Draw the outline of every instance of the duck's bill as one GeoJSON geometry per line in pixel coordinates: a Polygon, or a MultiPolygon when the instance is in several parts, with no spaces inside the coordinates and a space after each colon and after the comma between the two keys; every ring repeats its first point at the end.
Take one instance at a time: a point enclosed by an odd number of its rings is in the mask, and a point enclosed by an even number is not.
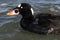
{"type": "Polygon", "coordinates": [[[9,11],[7,14],[8,16],[12,16],[13,14],[13,10],[9,11]]]}
{"type": "Polygon", "coordinates": [[[15,10],[12,10],[6,14],[9,16],[18,15],[19,13],[20,12],[15,12],[15,10]]]}

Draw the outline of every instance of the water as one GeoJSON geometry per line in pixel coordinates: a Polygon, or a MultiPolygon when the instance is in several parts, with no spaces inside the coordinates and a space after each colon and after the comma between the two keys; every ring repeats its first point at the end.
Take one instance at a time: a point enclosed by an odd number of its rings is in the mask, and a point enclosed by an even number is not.
{"type": "Polygon", "coordinates": [[[35,12],[49,12],[47,11],[51,9],[49,8],[52,8],[59,11],[58,12],[56,15],[59,15],[60,5],[60,0],[17,0],[19,1],[15,0],[0,0],[0,40],[60,40],[59,36],[60,38],[60,35],[47,35],[49,36],[45,35],[41,35],[33,33],[26,31],[22,30],[20,27],[19,22],[21,20],[21,16],[7,16],[6,13],[11,9],[17,6],[18,4],[23,2],[30,3],[34,9],[35,12]],[[13,7],[8,7],[8,5],[11,6],[13,7]],[[21,30],[18,29],[20,28],[21,30]],[[49,5],[50,4],[52,5],[49,5]],[[45,9],[46,9],[46,10],[45,11],[45,9]]]}

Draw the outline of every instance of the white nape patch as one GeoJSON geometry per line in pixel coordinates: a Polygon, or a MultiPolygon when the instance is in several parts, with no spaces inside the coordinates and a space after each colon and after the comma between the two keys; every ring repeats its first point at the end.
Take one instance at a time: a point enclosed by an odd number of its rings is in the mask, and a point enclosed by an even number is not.
{"type": "Polygon", "coordinates": [[[22,5],[21,4],[18,5],[18,7],[24,8],[20,6],[22,5]]]}
{"type": "Polygon", "coordinates": [[[21,4],[19,4],[18,7],[21,7],[21,4]]]}
{"type": "Polygon", "coordinates": [[[19,13],[20,12],[17,13],[16,14],[14,10],[13,12],[13,15],[18,15],[19,13]]]}
{"type": "Polygon", "coordinates": [[[32,7],[31,9],[32,15],[34,15],[34,11],[32,7]]]}

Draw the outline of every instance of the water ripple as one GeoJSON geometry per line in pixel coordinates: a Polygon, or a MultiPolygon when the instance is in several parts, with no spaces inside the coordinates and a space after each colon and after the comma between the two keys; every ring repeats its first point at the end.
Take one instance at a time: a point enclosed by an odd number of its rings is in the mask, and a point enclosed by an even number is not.
{"type": "Polygon", "coordinates": [[[15,33],[9,33],[7,34],[0,34],[0,38],[3,37],[7,37],[11,38],[15,36],[17,34],[15,33]]]}

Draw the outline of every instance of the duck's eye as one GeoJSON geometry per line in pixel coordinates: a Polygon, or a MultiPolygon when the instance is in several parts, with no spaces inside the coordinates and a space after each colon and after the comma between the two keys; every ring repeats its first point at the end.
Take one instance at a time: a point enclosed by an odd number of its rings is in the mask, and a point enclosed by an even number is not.
{"type": "Polygon", "coordinates": [[[17,9],[15,9],[15,13],[18,13],[20,11],[17,9]]]}

